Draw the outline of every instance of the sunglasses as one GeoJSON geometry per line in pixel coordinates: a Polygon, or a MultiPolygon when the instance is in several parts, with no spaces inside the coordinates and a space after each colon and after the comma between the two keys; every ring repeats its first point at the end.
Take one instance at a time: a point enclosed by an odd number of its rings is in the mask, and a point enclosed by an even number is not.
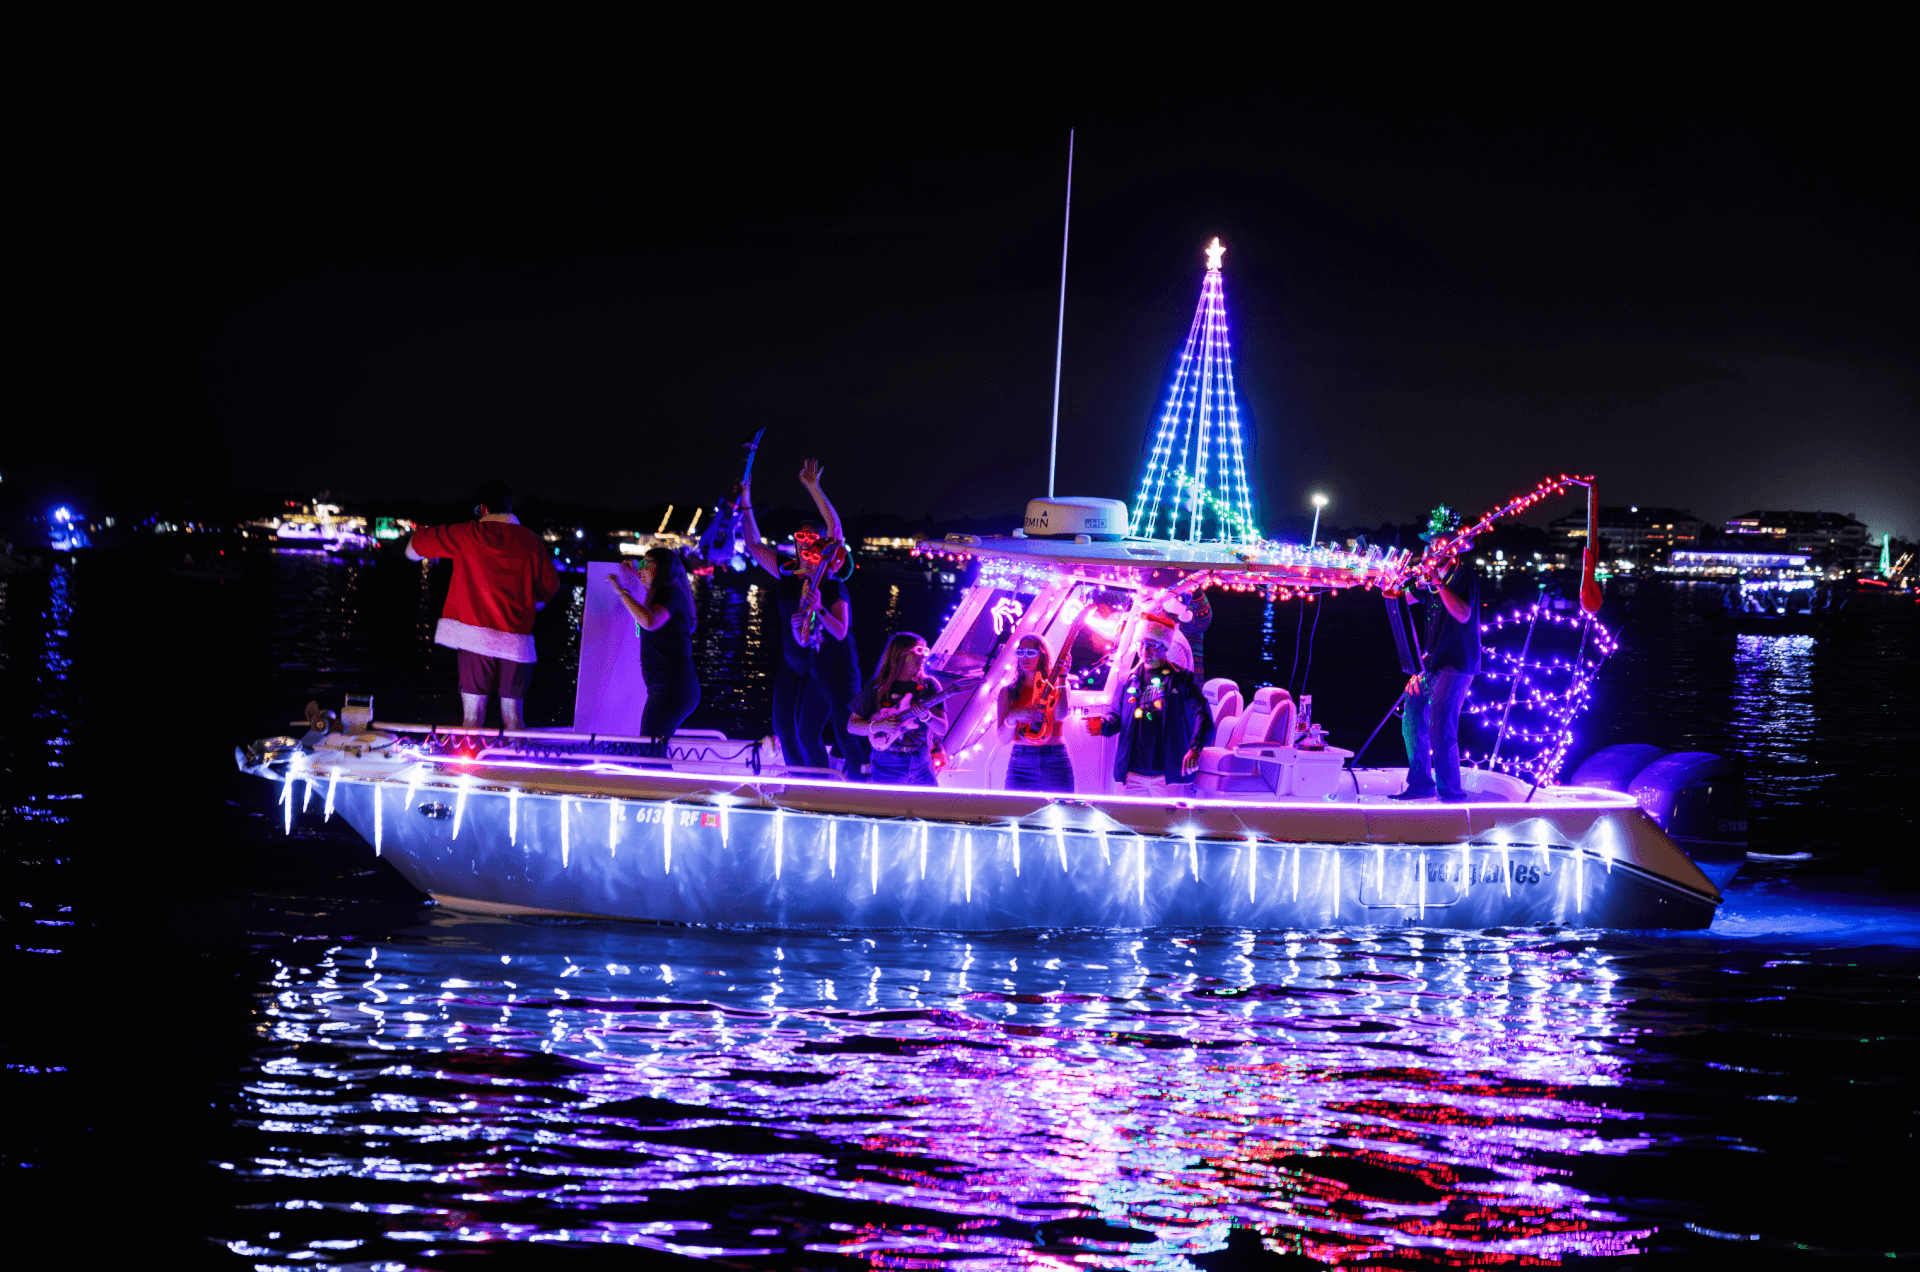
{"type": "Polygon", "coordinates": [[[1026,648],[1020,648],[1015,651],[1016,657],[1032,657],[1037,658],[1041,656],[1042,651],[1036,649],[1026,648]]]}

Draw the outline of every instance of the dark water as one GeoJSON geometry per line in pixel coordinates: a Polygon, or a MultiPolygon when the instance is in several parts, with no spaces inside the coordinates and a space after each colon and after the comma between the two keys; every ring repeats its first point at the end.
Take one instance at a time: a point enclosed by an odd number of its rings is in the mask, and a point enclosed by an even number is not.
{"type": "MultiPolygon", "coordinates": [[[[450,719],[456,711],[450,658],[429,643],[439,595],[419,566],[249,556],[234,581],[181,577],[157,562],[105,555],[0,582],[7,852],[14,940],[6,1053],[13,1202],[77,1262],[128,1266],[183,1252],[194,1266],[391,1268],[713,1259],[735,1266],[1288,1266],[1220,1262],[1235,1228],[1324,1265],[1757,1266],[1910,1253],[1920,907],[1915,895],[1916,625],[1906,612],[1872,615],[1833,638],[1734,638],[1708,626],[1709,599],[1680,589],[1639,594],[1577,751],[1626,739],[1723,751],[1749,766],[1759,850],[1803,859],[1749,864],[1708,933],[1430,930],[1035,932],[981,939],[931,933],[746,932],[462,917],[426,905],[336,821],[278,834],[267,786],[232,770],[232,743],[283,728],[310,695],[373,688],[382,717],[450,719]]],[[[1354,599],[1322,613],[1309,685],[1338,742],[1357,744],[1391,703],[1397,678],[1378,602],[1354,599]]],[[[765,688],[755,597],[721,591],[703,598],[704,724],[758,733],[765,688]]],[[[1208,642],[1210,673],[1296,684],[1293,609],[1224,602],[1208,642]]],[[[865,578],[855,600],[865,655],[899,625],[932,635],[953,599],[949,591],[865,578]]],[[[567,593],[543,617],[531,719],[565,720],[572,706],[567,593]]]]}

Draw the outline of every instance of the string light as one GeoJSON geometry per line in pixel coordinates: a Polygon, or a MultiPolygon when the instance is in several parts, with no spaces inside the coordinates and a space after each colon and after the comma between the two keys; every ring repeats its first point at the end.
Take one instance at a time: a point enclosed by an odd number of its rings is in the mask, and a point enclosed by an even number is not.
{"type": "Polygon", "coordinates": [[[1211,242],[1200,296],[1131,514],[1129,535],[1151,539],[1160,532],[1160,517],[1166,513],[1165,537],[1191,542],[1210,541],[1246,542],[1258,537],[1248,531],[1254,520],[1234,384],[1221,259],[1226,251],[1217,238],[1211,242]],[[1216,495],[1213,501],[1194,498],[1190,484],[1216,495]],[[1216,513],[1210,534],[1206,513],[1216,513]],[[1184,536],[1180,525],[1182,512],[1188,516],[1184,536]],[[1175,473],[1194,475],[1183,482],[1175,473]],[[1234,515],[1219,516],[1222,506],[1234,515]]]}
{"type": "Polygon", "coordinates": [[[1462,760],[1548,785],[1554,784],[1574,740],[1574,723],[1590,704],[1592,679],[1618,646],[1613,633],[1596,618],[1577,609],[1560,614],[1537,601],[1482,624],[1483,646],[1481,671],[1475,677],[1462,711],[1462,760]],[[1531,633],[1520,648],[1501,648],[1487,639],[1512,629],[1531,633]],[[1489,738],[1484,749],[1468,746],[1466,736],[1468,726],[1489,738]]]}
{"type": "Polygon", "coordinates": [[[1573,486],[1589,486],[1595,480],[1592,475],[1563,474],[1556,477],[1543,478],[1534,488],[1483,514],[1477,521],[1450,534],[1435,535],[1420,559],[1404,566],[1402,572],[1386,585],[1396,591],[1418,585],[1435,591],[1452,571],[1455,561],[1469,550],[1473,540],[1499,519],[1522,511],[1573,486]]]}

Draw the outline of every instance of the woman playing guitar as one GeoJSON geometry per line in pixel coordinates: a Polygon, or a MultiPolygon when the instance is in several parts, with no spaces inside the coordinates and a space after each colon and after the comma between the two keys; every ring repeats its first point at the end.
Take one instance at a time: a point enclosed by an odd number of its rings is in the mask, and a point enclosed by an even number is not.
{"type": "Polygon", "coordinates": [[[936,786],[933,754],[948,725],[944,705],[937,701],[944,689],[940,682],[922,671],[930,650],[923,638],[912,632],[899,632],[889,641],[874,675],[853,706],[848,726],[853,733],[867,738],[885,726],[903,725],[887,749],[873,749],[871,777],[877,783],[936,786]]]}
{"type": "MultiPolygon", "coordinates": [[[[1039,636],[1030,634],[1019,638],[1014,651],[1017,678],[999,694],[999,729],[1002,740],[1013,743],[1006,772],[1005,789],[1074,792],[1075,784],[1073,769],[1061,736],[1061,723],[1068,715],[1063,681],[1064,663],[1052,670],[1046,644],[1039,636]]],[[[1063,647],[1071,646],[1072,632],[1063,647]]]]}

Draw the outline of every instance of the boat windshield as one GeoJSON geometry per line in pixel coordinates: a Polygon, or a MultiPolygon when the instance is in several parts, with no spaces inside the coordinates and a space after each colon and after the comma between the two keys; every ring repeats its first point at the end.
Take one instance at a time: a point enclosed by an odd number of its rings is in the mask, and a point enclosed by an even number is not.
{"type": "Polygon", "coordinates": [[[983,675],[1034,599],[1035,592],[995,588],[977,611],[970,627],[935,670],[947,676],[964,678],[983,675]]]}
{"type": "Polygon", "coordinates": [[[1135,593],[1125,588],[1083,584],[1076,588],[1068,606],[1069,617],[1066,679],[1073,688],[1098,689],[1105,687],[1113,671],[1112,661],[1116,648],[1121,625],[1134,606],[1135,593]]]}

